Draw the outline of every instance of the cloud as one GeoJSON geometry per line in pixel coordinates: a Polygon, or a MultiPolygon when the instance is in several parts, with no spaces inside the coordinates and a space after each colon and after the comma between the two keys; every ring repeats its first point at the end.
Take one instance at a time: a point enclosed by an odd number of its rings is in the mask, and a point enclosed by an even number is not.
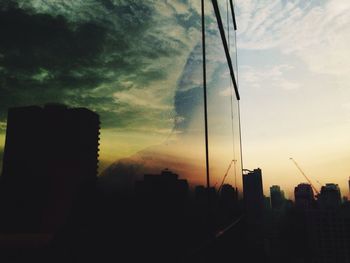
{"type": "Polygon", "coordinates": [[[135,88],[125,91],[119,91],[114,93],[113,95],[116,101],[119,102],[125,103],[131,106],[132,107],[140,107],[149,109],[162,110],[168,110],[172,108],[172,106],[166,103],[163,103],[160,99],[160,98],[155,97],[154,94],[157,94],[157,91],[152,90],[148,89],[133,89],[135,88]]]}
{"type": "Polygon", "coordinates": [[[220,91],[219,94],[221,96],[226,97],[233,96],[233,94],[232,87],[229,87],[225,88],[226,89],[220,91]]]}
{"type": "Polygon", "coordinates": [[[237,18],[239,26],[239,31],[240,47],[250,49],[265,49],[279,47],[283,44],[287,44],[287,46],[296,49],[300,44],[300,42],[294,43],[287,43],[290,39],[300,35],[300,32],[303,32],[303,28],[298,27],[298,25],[303,24],[304,20],[318,8],[311,9],[300,1],[289,2],[278,0],[264,2],[248,1],[238,1],[236,5],[237,9],[237,18]],[[299,34],[295,35],[298,30],[299,34]]]}
{"type": "Polygon", "coordinates": [[[238,44],[240,48],[256,50],[277,48],[284,53],[297,55],[313,72],[324,74],[331,74],[337,76],[347,77],[350,68],[350,64],[345,62],[345,58],[350,56],[350,52],[347,46],[350,40],[350,18],[348,15],[350,11],[350,2],[345,0],[314,2],[316,1],[283,1],[279,0],[271,1],[261,1],[246,0],[237,2],[238,14],[237,20],[239,25],[238,44]]]}
{"type": "Polygon", "coordinates": [[[5,121],[7,108],[17,106],[32,104],[42,104],[53,101],[65,103],[71,106],[84,106],[96,111],[101,115],[103,128],[125,128],[137,129],[137,126],[144,127],[146,122],[156,130],[169,128],[169,115],[173,117],[176,82],[182,71],[183,65],[189,53],[197,42],[197,36],[199,32],[199,22],[196,4],[186,1],[161,2],[157,1],[120,1],[106,0],[78,1],[64,0],[60,1],[26,0],[8,1],[0,9],[1,15],[0,28],[2,36],[0,47],[0,120],[5,121]]]}
{"type": "Polygon", "coordinates": [[[1,9],[0,24],[2,35],[2,40],[0,44],[1,61],[2,69],[0,73],[0,87],[2,94],[0,100],[2,120],[8,107],[26,104],[39,104],[51,99],[63,99],[69,96],[66,91],[71,88],[79,90],[89,89],[102,81],[103,77],[92,69],[97,64],[106,34],[106,29],[94,23],[85,23],[77,25],[74,29],[68,24],[66,19],[62,17],[56,17],[46,14],[30,14],[21,9],[15,7],[7,9],[1,9]]]}
{"type": "Polygon", "coordinates": [[[293,69],[293,67],[289,65],[285,64],[279,64],[281,65],[267,66],[260,68],[249,66],[242,66],[240,69],[240,79],[243,84],[242,85],[252,88],[266,88],[268,89],[275,88],[287,90],[294,90],[300,88],[300,84],[286,79],[285,74],[288,71],[293,69]]]}
{"type": "MultiPolygon", "coordinates": [[[[198,147],[203,145],[203,97],[200,35],[199,2],[182,0],[167,1],[81,0],[62,0],[58,1],[36,0],[18,0],[0,9],[1,13],[0,29],[7,40],[0,43],[0,61],[3,66],[0,70],[0,92],[6,96],[0,98],[0,121],[5,121],[6,108],[28,104],[41,104],[52,101],[65,103],[73,107],[87,107],[99,113],[102,123],[101,144],[101,159],[109,161],[130,155],[150,145],[163,142],[170,137],[186,137],[186,132],[190,129],[186,143],[182,143],[168,160],[176,163],[189,148],[196,150],[195,155],[203,153],[198,147]],[[16,34],[25,30],[25,34],[16,34]]],[[[211,135],[218,133],[231,132],[230,112],[226,110],[231,101],[226,97],[218,96],[229,82],[229,76],[221,41],[215,19],[208,19],[207,50],[207,57],[211,62],[207,69],[208,95],[210,110],[211,135]]],[[[202,166],[196,159],[190,159],[189,165],[202,166]]],[[[227,157],[226,153],[216,158],[222,160],[227,157]]],[[[152,152],[155,158],[163,153],[161,150],[158,154],[152,152]]],[[[178,163],[178,168],[185,169],[185,165],[178,163]]]]}

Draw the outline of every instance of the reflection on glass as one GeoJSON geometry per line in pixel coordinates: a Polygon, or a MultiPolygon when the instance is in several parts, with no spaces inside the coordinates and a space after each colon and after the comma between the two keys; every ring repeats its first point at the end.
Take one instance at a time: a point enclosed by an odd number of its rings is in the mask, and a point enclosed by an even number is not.
{"type": "MultiPolygon", "coordinates": [[[[207,63],[208,67],[207,71],[209,99],[209,107],[210,157],[213,164],[213,175],[217,183],[221,184],[228,168],[229,168],[225,182],[230,184],[242,190],[241,170],[240,137],[238,104],[233,87],[223,45],[212,5],[210,3],[207,7],[206,15],[207,17],[207,27],[206,31],[207,41],[207,63]],[[233,165],[230,167],[231,161],[233,165]]],[[[234,33],[231,15],[227,16],[230,11],[228,3],[220,2],[219,7],[222,21],[224,25],[226,38],[227,41],[234,39],[234,33]]],[[[230,42],[230,52],[232,52],[232,42],[230,42]]]]}
{"type": "MultiPolygon", "coordinates": [[[[237,74],[235,36],[229,2],[220,1],[219,12],[222,17],[224,30],[218,24],[212,1],[205,0],[205,23],[206,49],[202,48],[201,5],[199,1],[103,1],[97,0],[79,1],[9,0],[0,7],[0,93],[0,158],[4,162],[0,185],[0,251],[3,244],[17,246],[42,246],[45,255],[50,257],[57,252],[64,262],[80,257],[84,262],[92,256],[96,262],[107,262],[109,257],[129,257],[128,262],[164,262],[164,258],[176,253],[176,257],[200,256],[197,247],[216,235],[242,215],[236,193],[242,194],[242,178],[238,98],[234,79],[237,74]],[[208,126],[204,120],[204,94],[207,98],[208,126]],[[209,167],[211,188],[206,189],[206,167],[209,167]],[[203,77],[207,78],[207,92],[204,91],[203,77]],[[208,127],[208,144],[203,138],[208,127]],[[205,76],[203,72],[204,61],[207,65],[205,76]],[[228,57],[233,57],[233,68],[228,57]]],[[[29,262],[36,261],[36,254],[29,251],[22,256],[29,262]]]]}
{"type": "MultiPolygon", "coordinates": [[[[2,154],[5,137],[7,108],[28,105],[43,105],[50,102],[62,103],[72,107],[86,107],[98,113],[101,119],[99,171],[106,181],[116,182],[124,188],[131,189],[134,181],[148,172],[158,172],[166,167],[175,171],[188,180],[192,185],[205,183],[204,125],[203,116],[202,55],[200,17],[200,4],[191,0],[186,6],[175,3],[167,5],[163,3],[114,4],[110,6],[96,2],[64,5],[58,2],[43,2],[39,5],[29,0],[26,4],[6,4],[1,10],[5,19],[10,19],[10,15],[20,17],[18,24],[4,31],[6,41],[0,44],[2,65],[0,72],[1,81],[0,150],[2,154]],[[24,28],[43,41],[37,41],[28,33],[14,40],[11,31],[24,28]],[[48,22],[45,27],[36,27],[42,20],[48,22]],[[57,34],[47,33],[55,30],[50,27],[56,27],[57,34]]],[[[207,62],[209,129],[209,144],[212,182],[218,189],[230,163],[234,162],[227,176],[226,182],[241,188],[241,171],[238,118],[239,113],[214,12],[211,1],[205,1],[206,10],[207,62]]],[[[237,75],[235,35],[229,1],[220,1],[220,9],[236,77],[237,75]]]]}

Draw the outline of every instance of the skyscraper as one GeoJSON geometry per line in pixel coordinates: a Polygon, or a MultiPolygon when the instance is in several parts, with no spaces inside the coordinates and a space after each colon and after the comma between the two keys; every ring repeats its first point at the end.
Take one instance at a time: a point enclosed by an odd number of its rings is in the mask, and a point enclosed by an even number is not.
{"type": "Polygon", "coordinates": [[[229,184],[224,184],[221,189],[220,194],[220,199],[225,202],[231,202],[237,201],[237,189],[236,189],[229,184]]]}
{"type": "Polygon", "coordinates": [[[260,168],[249,171],[249,173],[243,175],[243,188],[244,200],[247,213],[248,217],[259,219],[262,215],[264,204],[263,186],[262,181],[262,173],[260,168]]]}
{"type": "Polygon", "coordinates": [[[318,197],[319,204],[321,208],[329,209],[336,208],[340,207],[341,203],[341,195],[339,187],[337,184],[329,183],[328,183],[324,186],[322,186],[319,198],[318,197]]]}
{"type": "Polygon", "coordinates": [[[3,160],[3,173],[1,179],[1,204],[0,208],[7,217],[2,219],[2,231],[26,233],[52,233],[66,221],[72,210],[78,203],[85,202],[86,198],[94,187],[97,176],[98,161],[99,115],[85,108],[69,108],[63,105],[55,104],[49,104],[42,107],[34,106],[14,108],[8,110],[6,137],[3,160]]]}
{"type": "Polygon", "coordinates": [[[167,202],[165,203],[173,202],[177,203],[179,202],[183,202],[186,200],[188,193],[188,184],[187,180],[183,179],[178,179],[178,174],[174,173],[168,169],[164,169],[160,174],[144,174],[144,181],[138,181],[135,186],[136,194],[143,199],[148,199],[153,201],[151,202],[167,202]]]}
{"type": "Polygon", "coordinates": [[[283,207],[285,200],[284,192],[282,190],[281,192],[280,186],[276,185],[274,185],[270,187],[271,206],[274,209],[280,209],[283,207]]]}
{"type": "Polygon", "coordinates": [[[301,209],[311,209],[315,201],[314,199],[314,195],[313,190],[310,184],[302,183],[295,187],[294,192],[295,200],[295,204],[296,208],[301,209]]]}
{"type": "Polygon", "coordinates": [[[308,238],[314,262],[350,262],[350,211],[349,207],[341,206],[341,197],[340,190],[337,184],[329,183],[322,187],[318,200],[319,208],[308,210],[306,214],[308,234],[308,238]]]}

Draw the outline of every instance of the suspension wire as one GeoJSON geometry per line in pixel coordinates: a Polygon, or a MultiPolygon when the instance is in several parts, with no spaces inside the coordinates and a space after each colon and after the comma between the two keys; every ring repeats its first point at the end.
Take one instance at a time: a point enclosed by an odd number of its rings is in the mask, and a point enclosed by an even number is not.
{"type": "Polygon", "coordinates": [[[235,14],[233,0],[230,0],[230,5],[232,17],[234,28],[235,32],[237,30],[237,26],[235,16],[235,14]]]}
{"type": "MultiPolygon", "coordinates": [[[[234,134],[233,117],[233,91],[234,90],[230,89],[230,95],[231,113],[231,124],[232,136],[233,142],[232,149],[233,159],[234,157],[234,134]]],[[[229,18],[228,1],[229,0],[226,0],[227,16],[227,25],[228,39],[228,43],[229,53],[230,51],[230,33],[229,18]]],[[[232,82],[231,78],[229,81],[230,83],[230,87],[231,89],[232,82]]]]}
{"type": "Polygon", "coordinates": [[[243,161],[243,153],[242,140],[241,129],[241,125],[240,108],[240,103],[238,100],[238,118],[239,130],[239,134],[240,150],[240,156],[241,170],[242,176],[243,174],[243,168],[244,170],[243,161]]]}
{"type": "MultiPolygon", "coordinates": [[[[234,6],[232,0],[230,0],[231,13],[233,22],[234,24],[234,41],[236,50],[235,51],[235,58],[237,74],[236,75],[237,80],[236,84],[238,89],[238,70],[237,55],[237,51],[236,32],[237,28],[234,10],[234,6]]],[[[235,187],[236,193],[238,192],[237,183],[237,170],[235,150],[233,149],[234,153],[234,162],[235,160],[234,167],[234,173],[235,187]]],[[[234,149],[235,147],[234,128],[233,123],[233,108],[232,111],[232,129],[233,143],[233,147],[234,149]]],[[[237,102],[239,106],[239,99],[237,102]]],[[[239,111],[238,114],[239,116],[239,111]]],[[[232,104],[232,101],[231,102],[232,104]]]]}
{"type": "MultiPolygon", "coordinates": [[[[241,126],[240,107],[240,102],[238,99],[238,106],[237,104],[238,114],[239,133],[240,154],[241,172],[243,175],[243,153],[242,148],[243,150],[242,143],[241,126]]],[[[237,70],[237,87],[239,87],[239,79],[238,58],[238,54],[237,49],[235,53],[235,58],[237,70]]],[[[235,16],[234,17],[235,28],[234,37],[237,48],[237,36],[236,32],[237,28],[236,23],[235,16]]],[[[232,2],[232,0],[230,0],[231,2],[231,7],[234,12],[234,4],[232,2]]],[[[233,12],[233,15],[236,15],[234,14],[233,12]]]]}
{"type": "Polygon", "coordinates": [[[230,75],[232,79],[233,84],[235,91],[235,93],[237,100],[240,100],[240,96],[238,90],[236,81],[233,68],[232,66],[232,62],[231,57],[229,52],[227,43],[226,39],[225,30],[222,21],[218,4],[217,0],[211,0],[212,3],[218,26],[220,33],[221,38],[224,49],[228,67],[229,67],[230,75]]]}
{"type": "MultiPolygon", "coordinates": [[[[228,66],[229,68],[232,81],[235,92],[236,98],[238,101],[238,111],[239,109],[239,103],[240,97],[236,80],[232,64],[232,62],[229,49],[226,40],[225,32],[224,27],[222,22],[219,8],[217,0],[212,0],[212,4],[214,9],[214,11],[219,29],[227,61],[228,66]]],[[[242,151],[241,137],[241,133],[240,136],[240,148],[242,151]]],[[[241,131],[240,124],[240,115],[239,118],[239,131],[241,131]]],[[[241,159],[241,166],[243,162],[242,159],[242,154],[240,155],[241,159]]],[[[235,184],[237,187],[237,180],[235,177],[235,184]]],[[[237,62],[237,52],[235,52],[236,54],[236,64],[237,62]]],[[[235,23],[234,15],[234,13],[232,13],[233,17],[235,23]]],[[[238,193],[238,189],[236,187],[236,193],[238,193]]],[[[236,29],[236,24],[235,24],[234,25],[234,29],[236,29]]],[[[232,8],[232,0],[230,3],[232,8]]],[[[238,71],[237,69],[237,73],[238,75],[238,71]]]]}
{"type": "Polygon", "coordinates": [[[203,71],[203,84],[204,106],[204,110],[205,132],[205,141],[206,163],[206,178],[207,184],[208,200],[209,202],[210,195],[209,191],[210,185],[209,162],[209,158],[208,139],[208,127],[207,106],[207,93],[206,72],[206,53],[205,32],[205,17],[204,4],[204,0],[201,0],[201,9],[202,15],[201,19],[202,27],[202,49],[203,71]]]}
{"type": "MultiPolygon", "coordinates": [[[[237,187],[237,181],[236,164],[235,145],[235,141],[234,122],[233,103],[233,89],[230,89],[231,92],[230,92],[231,116],[231,122],[232,142],[232,156],[233,160],[231,162],[229,167],[231,168],[232,163],[234,163],[234,185],[236,189],[237,187]]],[[[230,41],[230,32],[229,13],[229,4],[228,0],[226,0],[227,21],[228,43],[228,48],[230,53],[231,48],[230,41]]],[[[230,81],[230,87],[233,85],[232,82],[231,78],[230,81]]],[[[225,178],[227,175],[226,173],[226,175],[225,178]]]]}
{"type": "MultiPolygon", "coordinates": [[[[235,146],[234,120],[233,107],[233,89],[230,89],[230,95],[231,115],[231,122],[232,142],[232,155],[233,159],[231,160],[221,183],[218,190],[218,193],[220,193],[221,189],[230,170],[232,166],[233,163],[234,165],[234,178],[235,182],[234,183],[235,189],[237,192],[237,180],[236,165],[235,146]]],[[[228,0],[226,0],[226,14],[227,32],[228,38],[227,36],[228,44],[228,51],[230,54],[230,48],[231,50],[230,43],[230,32],[229,13],[229,9],[228,0]]],[[[231,78],[229,82],[231,88],[233,84],[231,78]]],[[[231,9],[232,11],[232,7],[231,5],[231,9]]]]}

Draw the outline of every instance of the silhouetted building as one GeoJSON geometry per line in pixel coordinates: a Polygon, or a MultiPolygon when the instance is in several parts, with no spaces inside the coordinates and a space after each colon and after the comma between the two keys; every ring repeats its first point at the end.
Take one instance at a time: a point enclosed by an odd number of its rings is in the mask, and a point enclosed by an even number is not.
{"type": "Polygon", "coordinates": [[[195,195],[195,199],[198,204],[201,200],[209,199],[206,196],[206,189],[203,185],[199,185],[195,187],[195,192],[194,190],[195,195]]]}
{"type": "Polygon", "coordinates": [[[332,209],[340,207],[341,203],[341,195],[339,187],[337,184],[329,183],[321,187],[321,190],[320,195],[318,198],[318,200],[320,208],[327,209],[332,209]]]}
{"type": "Polygon", "coordinates": [[[88,206],[87,201],[91,195],[96,183],[98,163],[99,115],[85,108],[69,108],[63,105],[55,104],[49,104],[44,107],[34,106],[11,108],[8,112],[6,137],[3,160],[3,173],[1,179],[1,214],[6,216],[1,218],[1,230],[10,233],[52,233],[66,223],[74,207],[75,211],[83,205],[88,206]]]}
{"type": "Polygon", "coordinates": [[[229,184],[223,184],[221,188],[219,194],[219,203],[222,210],[226,213],[232,212],[234,212],[230,210],[237,209],[237,205],[238,201],[237,196],[237,189],[236,189],[229,184]]]}
{"type": "Polygon", "coordinates": [[[270,210],[271,208],[271,198],[268,196],[264,196],[264,209],[266,210],[270,210]]]}
{"type": "Polygon", "coordinates": [[[294,192],[295,200],[295,204],[296,208],[301,209],[309,209],[313,207],[315,202],[313,190],[310,184],[302,183],[295,187],[294,192]]]}
{"type": "Polygon", "coordinates": [[[274,185],[270,187],[270,189],[271,205],[272,209],[282,209],[286,200],[285,199],[284,193],[280,188],[280,186],[276,185],[274,185]]]}
{"type": "Polygon", "coordinates": [[[322,262],[326,263],[341,262],[341,263],[350,262],[350,210],[348,206],[341,209],[314,209],[308,210],[306,215],[307,221],[308,240],[311,254],[314,262],[322,262]]]}
{"type": "Polygon", "coordinates": [[[234,188],[229,184],[224,184],[221,188],[220,195],[220,199],[225,202],[230,203],[231,203],[237,200],[237,192],[235,188],[234,188]]]}
{"type": "Polygon", "coordinates": [[[217,192],[215,188],[216,187],[210,187],[209,190],[204,186],[200,185],[195,187],[195,192],[194,190],[195,197],[195,201],[197,205],[201,205],[207,207],[208,203],[209,199],[212,205],[213,204],[218,200],[217,192]]]}
{"type": "Polygon", "coordinates": [[[260,220],[263,212],[264,204],[263,186],[262,181],[262,174],[261,169],[257,169],[253,169],[255,170],[243,175],[243,192],[245,205],[248,217],[254,218],[260,220]]]}
{"type": "Polygon", "coordinates": [[[348,207],[341,207],[341,197],[340,190],[337,184],[330,183],[322,187],[318,199],[318,207],[313,209],[307,209],[305,214],[306,216],[306,228],[308,236],[308,244],[313,262],[350,262],[350,211],[348,207]]]}
{"type": "Polygon", "coordinates": [[[183,179],[178,179],[178,175],[174,173],[167,169],[165,169],[159,174],[144,174],[144,180],[136,182],[135,187],[136,194],[140,197],[145,198],[149,198],[156,202],[161,201],[173,201],[175,202],[184,201],[187,199],[189,186],[187,180],[183,179]]]}

